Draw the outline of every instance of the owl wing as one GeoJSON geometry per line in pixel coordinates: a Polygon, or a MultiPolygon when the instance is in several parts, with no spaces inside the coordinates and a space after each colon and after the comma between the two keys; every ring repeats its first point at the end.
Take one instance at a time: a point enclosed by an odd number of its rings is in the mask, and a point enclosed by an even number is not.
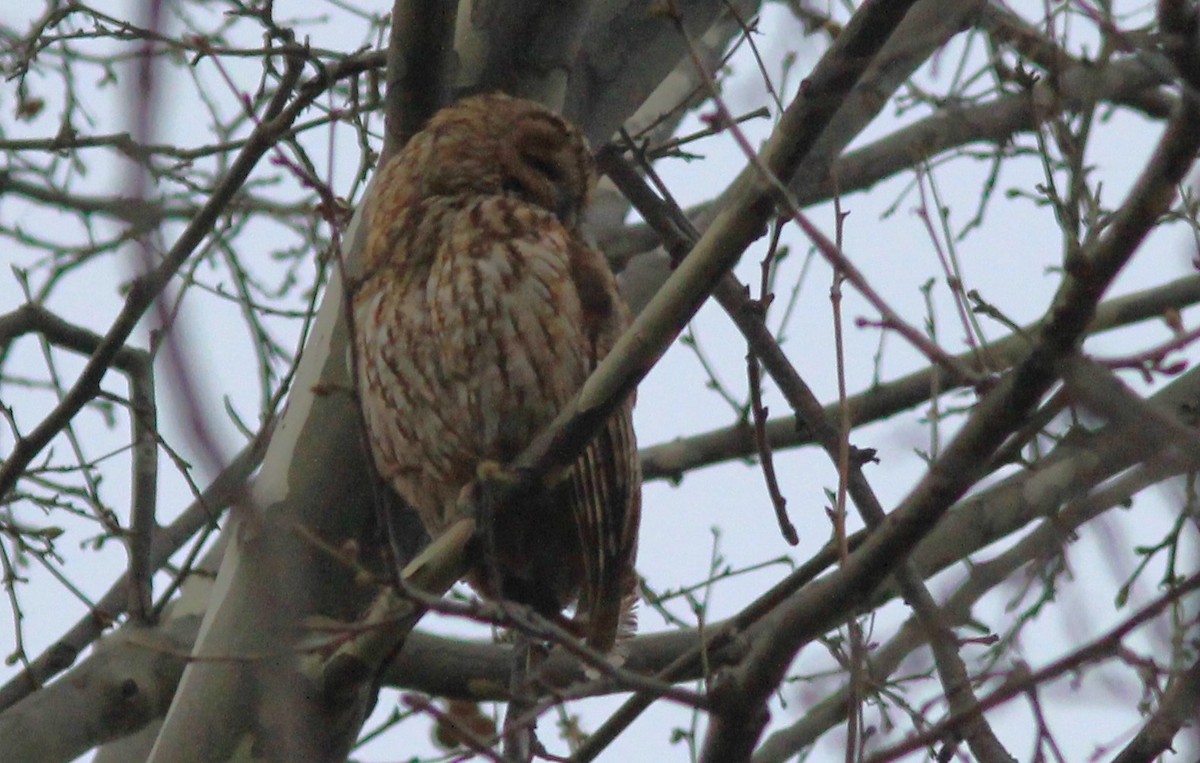
{"type": "MultiPolygon", "coordinates": [[[[634,627],[633,614],[636,586],[635,562],[641,499],[641,473],[632,421],[633,395],[613,413],[571,469],[571,505],[576,521],[585,558],[584,571],[585,579],[577,612],[584,628],[589,646],[603,653],[611,651],[618,637],[631,634],[634,627]]],[[[589,372],[607,355],[630,320],[617,292],[615,280],[600,252],[576,242],[571,251],[571,272],[583,310],[583,323],[590,347],[589,372]]]]}

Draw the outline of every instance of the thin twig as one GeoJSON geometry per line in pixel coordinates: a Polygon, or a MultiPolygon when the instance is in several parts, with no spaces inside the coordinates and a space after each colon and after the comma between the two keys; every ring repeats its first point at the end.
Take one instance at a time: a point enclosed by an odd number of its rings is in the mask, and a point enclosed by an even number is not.
{"type": "Polygon", "coordinates": [[[297,68],[282,82],[264,117],[207,201],[155,268],[132,282],[124,305],[100,344],[93,353],[74,384],[56,407],[32,432],[18,440],[0,470],[0,500],[7,496],[29,464],[61,429],[94,396],[105,373],[143,315],[206,236],[231,199],[242,186],[255,166],[298,116],[332,84],[361,70],[361,62],[355,61],[349,65],[333,67],[316,75],[297,87],[301,73],[297,68]],[[295,87],[298,93],[297,98],[287,101],[295,87]]]}
{"type": "Polygon", "coordinates": [[[1191,576],[1135,613],[1103,636],[1077,649],[1070,654],[1039,670],[1025,673],[1015,678],[979,701],[978,707],[967,713],[956,712],[903,742],[875,753],[866,759],[864,763],[888,763],[921,749],[970,723],[975,715],[994,708],[1027,691],[1069,673],[1077,673],[1083,666],[1116,656],[1125,637],[1154,618],[1169,605],[1178,601],[1188,594],[1200,589],[1200,576],[1191,576]]]}

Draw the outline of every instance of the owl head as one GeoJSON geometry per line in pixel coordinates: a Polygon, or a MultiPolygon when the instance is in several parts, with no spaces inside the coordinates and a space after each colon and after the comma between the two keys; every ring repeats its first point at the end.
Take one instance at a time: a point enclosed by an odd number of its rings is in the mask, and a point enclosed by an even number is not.
{"type": "Polygon", "coordinates": [[[576,228],[594,179],[591,155],[579,131],[559,116],[535,102],[496,93],[466,98],[438,112],[402,151],[395,161],[410,163],[409,170],[421,197],[472,195],[510,195],[554,213],[567,228],[576,228]]]}

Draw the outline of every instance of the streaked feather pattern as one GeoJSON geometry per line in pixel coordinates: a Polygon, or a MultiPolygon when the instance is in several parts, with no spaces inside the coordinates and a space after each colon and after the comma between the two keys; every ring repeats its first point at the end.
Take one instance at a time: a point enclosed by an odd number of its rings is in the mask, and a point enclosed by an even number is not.
{"type": "MultiPolygon", "coordinates": [[[[590,155],[575,128],[534,103],[499,95],[471,97],[438,113],[383,170],[371,207],[363,275],[353,295],[359,389],[374,460],[383,478],[414,508],[433,537],[458,518],[460,496],[484,461],[506,463],[522,451],[574,396],[629,322],[604,256],[585,243],[577,227],[593,179],[590,155]]],[[[593,648],[610,652],[619,633],[631,629],[641,480],[631,416],[633,399],[619,408],[561,481],[525,498],[496,518],[496,560],[502,591],[493,591],[482,556],[473,560],[469,579],[482,595],[520,601],[553,618],[576,601],[576,626],[593,648]]]]}

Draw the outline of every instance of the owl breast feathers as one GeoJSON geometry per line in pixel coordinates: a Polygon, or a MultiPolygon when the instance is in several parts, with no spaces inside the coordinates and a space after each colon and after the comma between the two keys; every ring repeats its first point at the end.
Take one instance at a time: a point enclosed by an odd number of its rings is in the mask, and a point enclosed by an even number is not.
{"type": "MultiPolygon", "coordinates": [[[[571,399],[629,321],[604,256],[585,243],[578,224],[594,177],[589,152],[575,128],[535,103],[500,95],[471,97],[441,111],[384,167],[371,203],[363,276],[353,296],[358,383],[374,461],[381,475],[416,512],[433,537],[458,518],[464,489],[472,483],[482,462],[511,462],[571,399]]],[[[608,652],[628,617],[636,582],[634,570],[640,509],[640,473],[631,418],[632,398],[616,411],[565,476],[504,508],[494,519],[494,565],[501,590],[497,591],[481,548],[474,551],[468,579],[482,595],[524,603],[554,620],[576,601],[575,627],[593,648],[608,652]]]]}

